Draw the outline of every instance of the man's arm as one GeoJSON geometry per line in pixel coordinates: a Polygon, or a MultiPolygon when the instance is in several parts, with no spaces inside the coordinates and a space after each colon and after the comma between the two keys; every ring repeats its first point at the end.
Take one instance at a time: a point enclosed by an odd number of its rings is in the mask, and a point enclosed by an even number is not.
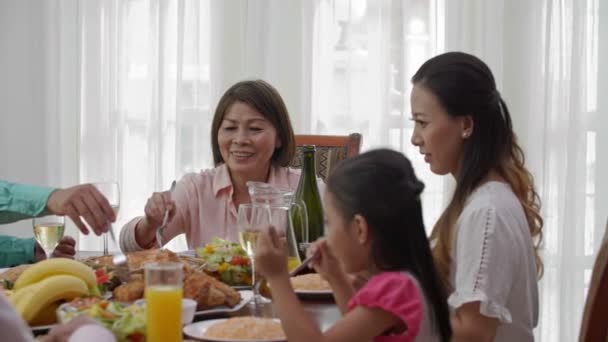
{"type": "Polygon", "coordinates": [[[22,264],[29,264],[35,262],[35,252],[36,242],[34,238],[18,238],[4,235],[0,235],[0,268],[4,268],[22,264]]]}
{"type": "Polygon", "coordinates": [[[0,224],[15,222],[24,219],[38,216],[44,214],[49,196],[55,189],[47,187],[36,186],[12,183],[6,181],[0,180],[0,224]]]}
{"type": "Polygon", "coordinates": [[[97,235],[107,231],[110,227],[110,223],[115,221],[116,216],[108,201],[98,189],[91,184],[84,184],[62,189],[57,189],[12,183],[5,181],[0,181],[0,223],[10,223],[21,219],[39,216],[46,214],[67,215],[76,225],[82,233],[89,234],[89,229],[85,224],[85,220],[97,235]]]}

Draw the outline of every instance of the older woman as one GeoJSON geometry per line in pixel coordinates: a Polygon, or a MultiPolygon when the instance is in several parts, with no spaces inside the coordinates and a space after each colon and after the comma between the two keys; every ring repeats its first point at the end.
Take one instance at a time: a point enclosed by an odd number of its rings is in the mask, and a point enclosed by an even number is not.
{"type": "Polygon", "coordinates": [[[278,91],[264,80],[238,82],[225,92],[220,100],[215,113],[212,125],[212,146],[215,168],[185,175],[177,184],[173,192],[168,191],[155,193],[149,198],[145,207],[145,217],[136,217],[124,226],[121,233],[120,243],[122,251],[132,251],[152,248],[158,245],[155,235],[157,228],[161,225],[165,210],[169,209],[169,223],[163,234],[162,241],[167,242],[178,234],[185,233],[190,249],[206,244],[215,236],[238,241],[236,226],[237,211],[239,204],[251,202],[246,183],[250,181],[260,181],[296,190],[301,172],[287,168],[295,153],[295,138],[287,109],[278,91]]]}

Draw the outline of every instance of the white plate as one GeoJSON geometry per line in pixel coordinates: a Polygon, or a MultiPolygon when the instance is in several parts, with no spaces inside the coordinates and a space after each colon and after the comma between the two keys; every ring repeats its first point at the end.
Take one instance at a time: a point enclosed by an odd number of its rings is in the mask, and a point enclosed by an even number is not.
{"type": "Polygon", "coordinates": [[[236,306],[231,308],[227,306],[221,306],[210,309],[198,311],[194,315],[203,315],[221,313],[226,313],[238,311],[250,301],[252,300],[253,296],[253,292],[250,290],[241,290],[239,292],[241,296],[241,300],[236,306]]]}
{"type": "Polygon", "coordinates": [[[238,291],[243,290],[251,290],[252,287],[249,285],[239,285],[235,286],[230,286],[234,289],[238,291]]]}
{"type": "Polygon", "coordinates": [[[59,324],[50,324],[52,325],[48,325],[36,326],[30,327],[33,333],[44,333],[57,325],[59,324]]]}
{"type": "MultiPolygon", "coordinates": [[[[279,342],[286,341],[285,339],[281,339],[259,340],[234,340],[222,339],[206,338],[202,338],[207,329],[212,325],[227,320],[227,318],[223,318],[221,319],[206,320],[194,323],[185,326],[183,329],[184,334],[192,338],[200,340],[218,342],[233,342],[237,341],[242,342],[279,342]]],[[[280,322],[277,318],[275,321],[280,322]]]]}

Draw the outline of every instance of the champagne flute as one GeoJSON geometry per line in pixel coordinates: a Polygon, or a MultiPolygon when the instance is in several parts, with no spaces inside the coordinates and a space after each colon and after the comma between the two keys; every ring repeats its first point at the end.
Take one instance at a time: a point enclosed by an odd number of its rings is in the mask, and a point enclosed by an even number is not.
{"type": "MultiPolygon", "coordinates": [[[[118,216],[120,205],[120,192],[118,182],[112,181],[107,182],[101,182],[93,184],[107,199],[116,216],[118,216]]],[[[103,237],[103,255],[109,255],[108,244],[108,232],[103,237]]],[[[113,228],[110,223],[109,232],[113,238],[115,244],[118,244],[114,237],[113,228]]]]}
{"type": "Polygon", "coordinates": [[[65,218],[62,216],[49,215],[33,219],[33,229],[35,238],[44,251],[47,259],[49,259],[58,243],[64,237],[65,225],[65,218]]]}
{"type": "Polygon", "coordinates": [[[251,262],[252,268],[252,288],[254,295],[252,303],[255,306],[260,303],[265,303],[270,302],[261,296],[260,297],[258,284],[260,280],[256,274],[255,261],[256,243],[258,234],[262,229],[266,229],[270,223],[270,213],[268,205],[241,204],[238,210],[237,223],[237,227],[239,234],[239,240],[242,247],[247,254],[251,262]]]}

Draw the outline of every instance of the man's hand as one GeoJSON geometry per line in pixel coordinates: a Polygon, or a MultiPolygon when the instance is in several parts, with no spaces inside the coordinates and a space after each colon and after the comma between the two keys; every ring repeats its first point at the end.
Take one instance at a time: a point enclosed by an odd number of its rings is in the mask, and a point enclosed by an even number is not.
{"type": "MultiPolygon", "coordinates": [[[[73,259],[76,252],[75,246],[76,242],[72,237],[68,236],[64,236],[59,242],[53,252],[52,257],[60,257],[73,259]]],[[[41,261],[46,259],[46,255],[42,247],[36,242],[35,253],[35,258],[37,262],[41,261]]]]}
{"type": "Polygon", "coordinates": [[[47,208],[52,214],[59,215],[67,215],[77,226],[81,232],[87,235],[89,231],[81,218],[84,218],[97,236],[105,232],[109,229],[111,222],[115,221],[116,217],[107,199],[92,184],[84,184],[64,189],[58,189],[51,193],[47,202],[47,208]]]}

